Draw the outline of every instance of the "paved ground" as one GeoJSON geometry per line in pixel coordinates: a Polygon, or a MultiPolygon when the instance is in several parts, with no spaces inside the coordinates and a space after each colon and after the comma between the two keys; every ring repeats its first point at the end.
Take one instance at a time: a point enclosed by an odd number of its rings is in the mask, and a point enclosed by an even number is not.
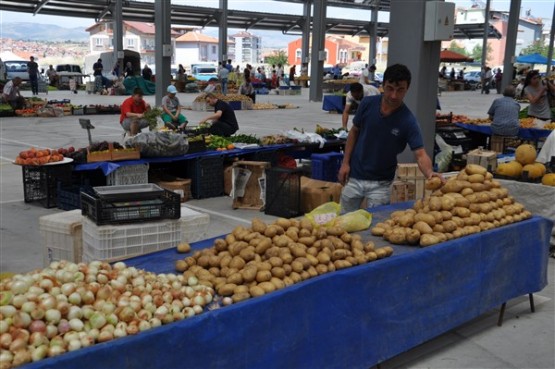
{"type": "MultiPolygon", "coordinates": [[[[555,343],[554,310],[554,259],[549,260],[549,286],[536,295],[536,314],[530,314],[526,298],[510,300],[505,315],[505,324],[500,328],[496,326],[497,311],[486,314],[452,331],[382,364],[383,368],[555,368],[554,348],[555,343]]],[[[42,252],[38,221],[39,216],[60,212],[56,209],[45,209],[36,204],[23,203],[21,168],[11,163],[19,152],[32,146],[53,148],[73,146],[80,147],[88,145],[86,131],[80,128],[76,115],[58,118],[0,118],[0,271],[26,271],[42,266],[42,252]]],[[[298,109],[285,109],[261,111],[237,111],[241,133],[251,133],[261,136],[295,128],[313,131],[317,124],[332,128],[340,127],[341,116],[323,111],[321,102],[308,102],[308,90],[303,90],[303,96],[258,96],[258,102],[289,103],[297,105],[298,109]]],[[[271,218],[257,211],[249,210],[231,210],[231,198],[220,197],[202,200],[190,200],[186,205],[210,214],[211,218],[209,237],[229,232],[234,226],[247,223],[254,217],[271,218]]],[[[464,114],[471,117],[484,118],[491,103],[498,95],[482,95],[477,91],[445,92],[439,98],[444,113],[464,114]]],[[[120,141],[122,132],[116,115],[97,115],[88,117],[96,128],[93,132],[93,139],[120,141]]],[[[67,91],[49,92],[48,99],[70,98],[73,104],[120,104],[124,97],[91,95],[81,92],[75,95],[67,91]]],[[[193,125],[208,113],[185,110],[188,119],[193,125]]],[[[195,95],[189,94],[178,94],[184,106],[191,106],[195,95]]],[[[154,103],[153,96],[146,96],[147,101],[154,103]]]]}

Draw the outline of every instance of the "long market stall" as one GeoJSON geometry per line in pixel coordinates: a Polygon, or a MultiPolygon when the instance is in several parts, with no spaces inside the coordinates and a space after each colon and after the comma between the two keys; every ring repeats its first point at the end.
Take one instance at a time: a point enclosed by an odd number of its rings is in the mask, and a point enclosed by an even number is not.
{"type": "MultiPolygon", "coordinates": [[[[126,337],[27,365],[25,368],[125,368],[148,367],[179,368],[309,368],[340,367],[365,368],[388,359],[458,326],[516,297],[540,291],[546,286],[549,237],[553,223],[546,219],[535,216],[527,220],[423,249],[395,245],[392,257],[313,278],[265,296],[254,298],[130,337],[126,337]]],[[[157,272],[171,273],[179,256],[173,249],[128,260],[129,265],[157,272]]],[[[372,209],[376,223],[385,220],[392,211],[407,208],[410,204],[403,203],[372,209]]],[[[193,245],[193,250],[210,246],[213,240],[206,240],[193,245]]],[[[364,234],[379,245],[385,241],[364,234]]]]}

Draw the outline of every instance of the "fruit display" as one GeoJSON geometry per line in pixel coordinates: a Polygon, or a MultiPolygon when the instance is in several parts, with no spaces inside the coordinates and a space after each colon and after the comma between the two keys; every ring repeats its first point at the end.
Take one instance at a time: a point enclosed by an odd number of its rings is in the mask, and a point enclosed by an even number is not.
{"type": "Polygon", "coordinates": [[[279,134],[275,134],[273,135],[265,136],[260,139],[260,144],[263,145],[274,145],[279,144],[296,143],[297,141],[290,138],[286,136],[279,134]]]}
{"type": "Polygon", "coordinates": [[[213,288],[198,283],[197,278],[187,278],[181,274],[157,274],[127,266],[121,262],[112,264],[96,261],[76,264],[62,261],[51,263],[49,267],[26,274],[18,274],[0,281],[0,368],[7,369],[63,354],[96,344],[136,334],[160,326],[201,314],[205,310],[219,307],[223,301],[215,296],[213,288]]]}
{"type": "MultiPolygon", "coordinates": [[[[237,101],[248,102],[252,104],[252,99],[247,96],[239,94],[227,93],[229,94],[225,95],[219,93],[215,93],[215,96],[220,100],[228,102],[231,101],[237,101]]],[[[195,98],[194,102],[205,102],[205,94],[201,94],[195,98]]]]}
{"type": "Polygon", "coordinates": [[[17,109],[16,108],[15,113],[17,116],[26,117],[33,117],[37,116],[37,108],[35,107],[36,108],[17,109]]]}
{"type": "Polygon", "coordinates": [[[519,124],[521,128],[534,128],[534,118],[528,117],[524,117],[526,118],[520,118],[519,120],[519,124]]]}
{"type": "Polygon", "coordinates": [[[523,144],[518,146],[515,152],[515,160],[511,161],[511,162],[499,164],[496,170],[496,174],[502,178],[506,177],[508,179],[523,180],[533,182],[543,182],[541,183],[551,185],[550,176],[544,182],[543,177],[548,176],[546,166],[542,163],[536,162],[537,155],[536,154],[536,150],[534,146],[527,144],[523,144]]]}
{"type": "Polygon", "coordinates": [[[39,150],[35,148],[31,148],[31,149],[20,152],[14,163],[18,165],[31,165],[35,166],[62,161],[63,159],[63,155],[54,150],[47,149],[39,150]]]}
{"type": "Polygon", "coordinates": [[[419,245],[423,247],[434,245],[445,241],[488,230],[529,218],[533,215],[510,196],[507,189],[502,187],[485,168],[474,164],[469,164],[455,176],[451,177],[444,184],[440,179],[435,177],[430,179],[426,182],[426,188],[433,191],[430,196],[417,200],[411,209],[393,212],[390,218],[383,222],[377,223],[371,230],[373,235],[382,237],[393,244],[419,245]]]}
{"type": "Polygon", "coordinates": [[[552,123],[545,124],[543,128],[543,129],[550,130],[555,130],[555,122],[550,122],[552,123]]]}
{"type": "Polygon", "coordinates": [[[307,217],[301,220],[280,218],[271,224],[267,224],[259,219],[253,219],[250,227],[236,227],[230,235],[215,240],[213,246],[197,251],[192,255],[176,262],[176,270],[183,272],[185,279],[194,278],[199,280],[199,284],[212,286],[219,295],[231,298],[235,303],[253,297],[261,296],[313,277],[357,265],[366,263],[390,256],[394,252],[392,247],[375,248],[372,242],[363,242],[360,235],[351,234],[338,227],[315,226],[307,217]]]}
{"type": "Polygon", "coordinates": [[[215,149],[219,151],[230,150],[235,148],[235,147],[231,141],[226,137],[218,136],[215,135],[205,136],[205,141],[209,149],[215,149]]]}
{"type": "Polygon", "coordinates": [[[233,143],[256,144],[260,144],[260,141],[255,135],[251,134],[236,134],[229,137],[228,138],[229,141],[233,143]]]}

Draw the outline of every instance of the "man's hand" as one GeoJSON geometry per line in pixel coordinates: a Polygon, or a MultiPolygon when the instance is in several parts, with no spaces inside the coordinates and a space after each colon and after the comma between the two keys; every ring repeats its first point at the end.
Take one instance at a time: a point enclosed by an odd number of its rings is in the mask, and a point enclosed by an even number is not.
{"type": "Polygon", "coordinates": [[[444,183],[445,185],[446,181],[442,175],[441,173],[432,172],[427,179],[429,179],[433,177],[439,177],[443,185],[444,183]]]}
{"type": "Polygon", "coordinates": [[[349,177],[350,171],[350,165],[344,162],[341,166],[339,171],[338,174],[338,180],[340,184],[344,186],[346,183],[349,177]]]}

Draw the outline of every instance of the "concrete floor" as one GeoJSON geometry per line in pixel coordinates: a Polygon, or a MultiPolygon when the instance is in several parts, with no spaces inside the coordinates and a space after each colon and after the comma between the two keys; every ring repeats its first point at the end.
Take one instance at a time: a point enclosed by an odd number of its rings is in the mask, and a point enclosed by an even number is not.
{"type": "MultiPolygon", "coordinates": [[[[380,366],[384,369],[403,368],[535,368],[540,369],[555,368],[554,273],[555,259],[549,258],[549,286],[535,295],[536,313],[530,313],[527,296],[508,301],[503,327],[496,327],[498,309],[483,315],[431,341],[387,361],[380,366]]],[[[87,134],[79,125],[76,116],[57,118],[0,118],[0,272],[23,272],[42,267],[42,250],[38,220],[39,216],[57,213],[59,209],[44,209],[38,204],[27,204],[23,202],[21,168],[11,163],[19,152],[32,146],[55,148],[73,146],[77,148],[88,145],[87,134]]],[[[249,133],[261,136],[295,128],[314,131],[316,124],[331,128],[340,127],[341,116],[323,111],[321,102],[308,102],[308,91],[304,88],[302,96],[258,96],[258,102],[270,102],[278,104],[294,103],[299,109],[288,109],[257,111],[238,111],[237,115],[240,125],[240,133],[249,133]]],[[[214,236],[230,232],[234,226],[247,223],[254,217],[271,218],[258,211],[248,210],[233,210],[228,196],[201,200],[190,200],[185,205],[210,214],[211,220],[208,236],[214,236]]],[[[471,117],[484,118],[491,103],[498,95],[482,95],[478,92],[465,91],[461,92],[445,92],[439,97],[444,113],[464,114],[471,117]]],[[[93,139],[121,141],[121,129],[116,115],[87,116],[96,128],[92,131],[93,139]]],[[[125,97],[89,95],[81,91],[77,96],[67,91],[57,91],[41,96],[50,99],[71,99],[72,104],[120,104],[125,97]]],[[[192,124],[198,123],[207,113],[187,110],[183,112],[192,124]]],[[[183,105],[191,107],[195,94],[178,94],[183,105]]],[[[146,100],[153,104],[155,98],[147,95],[146,100]]],[[[31,94],[25,90],[24,95],[31,94]]]]}

